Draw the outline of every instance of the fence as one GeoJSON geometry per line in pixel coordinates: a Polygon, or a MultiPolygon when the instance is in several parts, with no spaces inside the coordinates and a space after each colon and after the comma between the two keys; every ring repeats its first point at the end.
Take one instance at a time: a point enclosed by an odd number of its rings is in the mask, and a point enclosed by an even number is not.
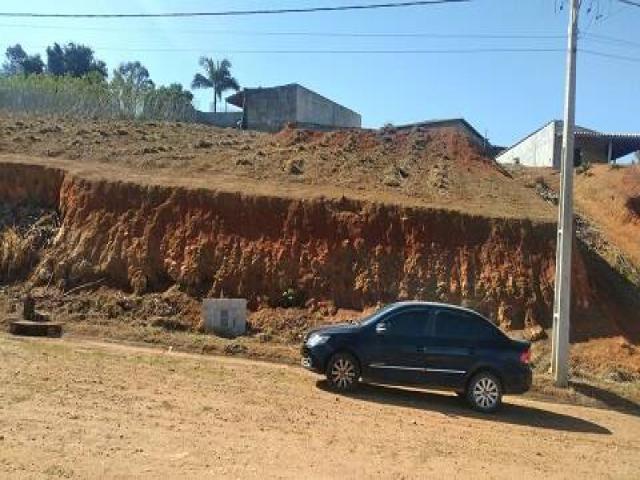
{"type": "Polygon", "coordinates": [[[57,77],[41,75],[13,76],[0,78],[0,108],[7,111],[36,114],[52,114],[64,116],[110,119],[124,118],[145,120],[196,121],[196,111],[184,95],[167,89],[153,89],[145,92],[125,93],[102,81],[93,81],[89,78],[57,77]]]}

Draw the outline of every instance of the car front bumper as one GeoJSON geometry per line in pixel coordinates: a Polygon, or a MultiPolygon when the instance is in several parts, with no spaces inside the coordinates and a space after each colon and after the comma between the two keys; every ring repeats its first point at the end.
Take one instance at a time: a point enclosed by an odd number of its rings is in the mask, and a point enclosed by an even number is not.
{"type": "Polygon", "coordinates": [[[307,345],[303,345],[301,349],[301,366],[306,369],[313,371],[317,373],[324,374],[325,366],[330,354],[330,350],[325,347],[325,345],[319,345],[310,349],[307,345]]]}

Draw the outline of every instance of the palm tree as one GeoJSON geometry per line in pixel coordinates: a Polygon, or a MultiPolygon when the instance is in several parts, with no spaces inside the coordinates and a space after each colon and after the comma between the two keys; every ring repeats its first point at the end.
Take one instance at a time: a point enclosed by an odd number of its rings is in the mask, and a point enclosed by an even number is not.
{"type": "Polygon", "coordinates": [[[230,71],[232,64],[227,58],[220,61],[215,61],[211,58],[201,57],[198,64],[204,69],[205,75],[198,73],[194,76],[191,87],[196,89],[203,88],[212,88],[214,91],[214,112],[217,112],[217,101],[222,99],[222,95],[225,91],[230,90],[238,91],[240,87],[236,79],[232,76],[230,71]]]}

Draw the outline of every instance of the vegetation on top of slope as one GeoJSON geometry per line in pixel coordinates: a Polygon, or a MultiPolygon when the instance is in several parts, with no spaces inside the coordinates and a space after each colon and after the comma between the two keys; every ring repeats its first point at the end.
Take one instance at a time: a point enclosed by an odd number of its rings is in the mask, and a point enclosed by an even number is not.
{"type": "Polygon", "coordinates": [[[6,111],[30,114],[51,114],[76,118],[124,119],[125,118],[145,120],[190,121],[195,118],[195,111],[191,104],[192,95],[177,84],[166,87],[150,88],[143,90],[133,88],[127,80],[117,75],[111,83],[104,82],[99,76],[92,75],[78,78],[68,76],[60,77],[44,75],[0,77],[0,107],[6,111]]]}
{"type": "Polygon", "coordinates": [[[55,164],[60,159],[71,160],[94,171],[107,169],[124,178],[134,175],[151,183],[169,183],[219,190],[282,196],[346,197],[445,209],[492,217],[525,218],[549,222],[555,219],[554,209],[529,189],[513,179],[492,159],[483,154],[482,148],[455,129],[428,130],[421,128],[410,130],[346,130],[323,132],[286,128],[277,135],[217,128],[197,124],[93,120],[27,115],[5,114],[0,117],[0,153],[43,157],[47,163],[55,164]]]}

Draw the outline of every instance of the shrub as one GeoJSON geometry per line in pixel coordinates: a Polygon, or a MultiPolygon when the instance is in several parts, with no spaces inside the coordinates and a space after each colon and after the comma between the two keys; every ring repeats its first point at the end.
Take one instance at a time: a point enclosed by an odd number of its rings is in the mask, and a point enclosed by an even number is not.
{"type": "Polygon", "coordinates": [[[302,307],[305,303],[305,297],[303,293],[299,291],[292,288],[289,288],[283,292],[281,297],[280,306],[287,308],[302,307]]]}

